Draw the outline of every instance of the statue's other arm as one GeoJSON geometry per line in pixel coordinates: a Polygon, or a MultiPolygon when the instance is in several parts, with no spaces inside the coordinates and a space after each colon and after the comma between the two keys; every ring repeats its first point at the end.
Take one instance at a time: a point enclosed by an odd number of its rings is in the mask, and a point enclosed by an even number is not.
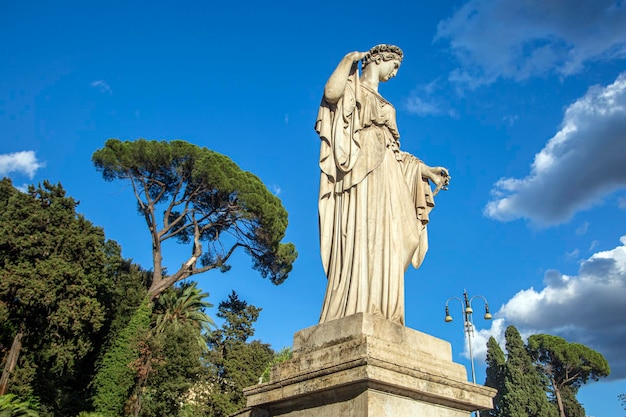
{"type": "Polygon", "coordinates": [[[325,86],[324,93],[324,97],[326,101],[332,104],[337,103],[344,93],[349,75],[353,65],[363,58],[368,53],[355,51],[347,54],[340,62],[329,78],[325,86]]]}

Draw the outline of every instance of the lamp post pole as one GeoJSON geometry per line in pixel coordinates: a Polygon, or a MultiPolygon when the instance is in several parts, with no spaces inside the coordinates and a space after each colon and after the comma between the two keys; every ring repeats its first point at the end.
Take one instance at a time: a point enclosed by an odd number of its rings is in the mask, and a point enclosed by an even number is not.
{"type": "MultiPolygon", "coordinates": [[[[472,381],[475,385],[476,381],[473,352],[472,341],[473,331],[474,333],[473,316],[472,301],[476,298],[482,299],[485,305],[485,315],[482,317],[486,320],[491,320],[492,316],[489,310],[488,303],[485,297],[480,295],[469,297],[467,291],[464,289],[463,297],[462,299],[458,297],[451,297],[446,301],[445,308],[445,322],[448,323],[454,320],[453,319],[449,312],[449,308],[448,305],[451,300],[456,300],[460,302],[463,310],[462,310],[464,321],[464,331],[467,335],[468,345],[468,349],[470,358],[472,381]]],[[[480,417],[480,413],[477,409],[476,416],[480,417]]]]}

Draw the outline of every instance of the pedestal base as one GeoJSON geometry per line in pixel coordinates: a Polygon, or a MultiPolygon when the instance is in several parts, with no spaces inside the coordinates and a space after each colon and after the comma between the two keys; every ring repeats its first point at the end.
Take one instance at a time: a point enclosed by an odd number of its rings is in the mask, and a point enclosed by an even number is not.
{"type": "Polygon", "coordinates": [[[393,417],[407,416],[468,417],[471,411],[492,408],[493,389],[467,382],[466,370],[463,366],[452,362],[452,351],[449,343],[383,319],[365,314],[358,314],[298,331],[294,337],[294,353],[292,359],[273,368],[269,382],[244,389],[248,406],[236,416],[293,417],[393,417]]]}

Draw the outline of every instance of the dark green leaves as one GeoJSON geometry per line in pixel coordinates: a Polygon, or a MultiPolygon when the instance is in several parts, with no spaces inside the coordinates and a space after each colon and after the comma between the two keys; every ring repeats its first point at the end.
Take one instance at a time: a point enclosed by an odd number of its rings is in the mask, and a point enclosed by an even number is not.
{"type": "Polygon", "coordinates": [[[293,245],[281,243],[288,223],[287,214],[278,198],[267,189],[256,175],[242,170],[230,158],[205,148],[201,148],[183,141],[149,141],[142,139],[132,142],[109,139],[103,148],[94,153],[92,159],[97,169],[101,171],[105,180],[121,179],[130,181],[136,196],[140,212],[145,218],[151,233],[154,252],[154,281],[150,293],[155,296],[174,283],[195,274],[219,267],[222,271],[229,269],[228,260],[236,248],[243,247],[252,258],[254,267],[278,285],[287,278],[297,254],[293,245]],[[162,243],[171,237],[184,244],[193,244],[192,255],[180,270],[168,277],[162,276],[162,243]]]}
{"type": "Polygon", "coordinates": [[[610,368],[607,361],[601,354],[586,346],[578,343],[570,343],[561,337],[544,334],[530,336],[528,342],[528,349],[534,360],[543,367],[550,370],[557,383],[571,386],[576,390],[590,379],[596,381],[601,377],[609,376],[610,368]]]}
{"type": "Polygon", "coordinates": [[[211,332],[208,338],[209,351],[207,358],[209,365],[207,369],[208,373],[208,383],[213,387],[205,403],[209,406],[207,415],[215,417],[225,417],[244,407],[246,402],[243,392],[243,388],[256,384],[271,361],[274,357],[274,353],[268,345],[256,340],[249,343],[248,339],[254,335],[253,323],[257,320],[261,309],[249,304],[238,297],[236,293],[232,292],[226,301],[220,303],[217,316],[225,320],[221,328],[211,332]]]}
{"type": "Polygon", "coordinates": [[[553,416],[584,417],[586,413],[576,397],[579,387],[591,380],[596,380],[609,374],[610,370],[607,362],[601,354],[581,344],[568,342],[561,337],[543,334],[529,336],[527,347],[516,328],[510,325],[505,332],[507,356],[505,361],[503,353],[493,337],[488,341],[487,364],[487,378],[486,385],[498,389],[498,393],[494,401],[494,409],[488,412],[492,417],[553,416]]]}
{"type": "Polygon", "coordinates": [[[62,186],[46,182],[23,193],[14,188],[9,179],[0,182],[0,350],[5,352],[18,332],[23,335],[19,359],[9,382],[9,390],[23,398],[38,397],[41,407],[57,415],[73,415],[86,406],[97,357],[111,329],[121,327],[128,321],[127,310],[128,302],[136,309],[137,301],[145,295],[148,278],[140,269],[122,258],[119,246],[114,241],[106,241],[103,231],[76,212],[77,202],[66,194],[62,186]]]}

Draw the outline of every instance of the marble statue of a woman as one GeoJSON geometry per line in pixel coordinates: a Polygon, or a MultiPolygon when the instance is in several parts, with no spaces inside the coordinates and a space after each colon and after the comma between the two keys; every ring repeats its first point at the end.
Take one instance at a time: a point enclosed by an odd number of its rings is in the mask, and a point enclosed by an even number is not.
{"type": "Polygon", "coordinates": [[[346,55],[337,66],[326,84],[315,127],[321,139],[320,162],[321,174],[319,200],[321,255],[328,282],[320,319],[320,323],[362,312],[376,315],[400,324],[404,324],[404,274],[410,263],[417,268],[421,265],[428,247],[427,226],[430,211],[434,206],[433,196],[450,181],[448,171],[442,167],[430,167],[414,156],[400,150],[395,108],[378,93],[378,83],[387,81],[395,76],[403,58],[402,50],[396,46],[383,44],[373,47],[369,52],[353,52],[346,55]],[[358,69],[358,61],[362,61],[361,75],[358,69]],[[432,192],[429,180],[437,187],[432,192]]]}

